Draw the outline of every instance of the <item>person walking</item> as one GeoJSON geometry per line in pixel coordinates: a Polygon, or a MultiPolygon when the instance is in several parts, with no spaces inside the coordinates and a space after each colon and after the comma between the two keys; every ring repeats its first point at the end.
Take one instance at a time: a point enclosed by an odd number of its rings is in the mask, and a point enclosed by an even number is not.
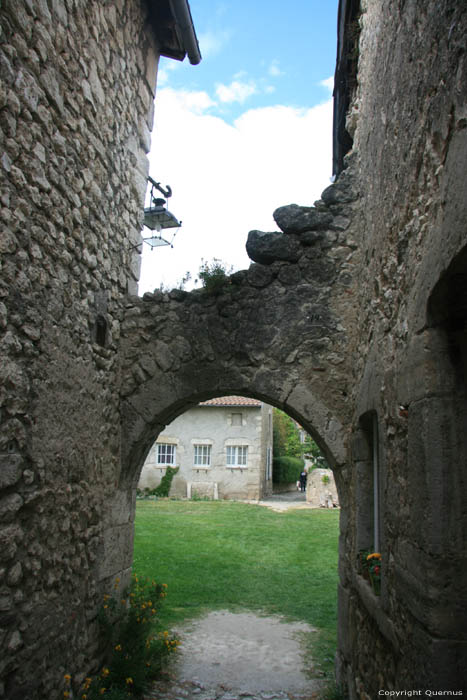
{"type": "Polygon", "coordinates": [[[305,492],[306,490],[307,477],[307,473],[304,469],[300,474],[300,488],[301,492],[305,492]]]}

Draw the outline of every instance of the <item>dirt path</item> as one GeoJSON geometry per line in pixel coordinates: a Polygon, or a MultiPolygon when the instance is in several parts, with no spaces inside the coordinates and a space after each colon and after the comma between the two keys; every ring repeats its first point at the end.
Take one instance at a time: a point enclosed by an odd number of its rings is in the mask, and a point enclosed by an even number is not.
{"type": "Polygon", "coordinates": [[[215,611],[200,619],[192,621],[176,630],[182,641],[178,659],[173,666],[171,676],[166,681],[157,683],[148,698],[160,700],[250,700],[284,700],[295,698],[315,698],[323,682],[307,678],[307,671],[311,671],[312,659],[304,655],[301,641],[304,635],[313,630],[307,623],[286,623],[279,617],[263,617],[250,613],[232,613],[225,611],[215,611]]]}

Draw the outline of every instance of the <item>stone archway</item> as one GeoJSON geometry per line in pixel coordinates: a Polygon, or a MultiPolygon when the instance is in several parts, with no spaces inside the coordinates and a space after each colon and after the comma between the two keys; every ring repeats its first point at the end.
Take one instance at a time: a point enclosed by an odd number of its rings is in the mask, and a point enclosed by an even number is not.
{"type": "Polygon", "coordinates": [[[147,294],[128,303],[122,329],[122,485],[134,482],[152,442],[165,425],[190,407],[205,399],[228,394],[238,394],[263,400],[282,409],[299,420],[315,439],[333,467],[341,466],[346,458],[346,427],[349,423],[349,403],[351,368],[351,350],[355,331],[353,298],[357,288],[352,273],[359,257],[349,227],[352,202],[355,198],[345,175],[327,190],[316,207],[286,206],[275,211],[274,216],[283,233],[250,232],[247,249],[254,262],[247,271],[238,272],[226,279],[224,286],[213,294],[206,289],[189,292],[177,290],[147,294]]]}
{"type": "Polygon", "coordinates": [[[359,252],[353,238],[351,220],[355,198],[349,169],[322,194],[323,198],[312,207],[286,206],[275,211],[274,216],[282,233],[250,232],[246,249],[254,262],[249,269],[230,276],[215,294],[206,290],[157,292],[128,300],[120,336],[121,390],[121,468],[114,496],[108,505],[99,578],[106,582],[116,575],[126,578],[132,563],[134,504],[136,484],[146,455],[159,432],[176,417],[200,401],[221,395],[236,394],[257,398],[280,408],[299,421],[315,439],[335,472],[342,510],[346,510],[346,460],[351,408],[352,352],[356,339],[355,304],[358,282],[353,275],[359,264],[359,252]]]}

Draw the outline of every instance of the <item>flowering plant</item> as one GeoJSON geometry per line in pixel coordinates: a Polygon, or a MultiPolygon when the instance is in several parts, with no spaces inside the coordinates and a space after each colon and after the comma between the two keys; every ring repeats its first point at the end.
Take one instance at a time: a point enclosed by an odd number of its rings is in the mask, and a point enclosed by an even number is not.
{"type": "MultiPolygon", "coordinates": [[[[159,584],[154,581],[141,580],[134,574],[130,591],[125,591],[119,600],[106,594],[98,618],[108,649],[105,664],[97,676],[86,678],[77,697],[81,700],[97,700],[102,697],[106,700],[118,700],[132,698],[141,698],[150,681],[158,676],[170,654],[176,651],[180,642],[166,631],[158,631],[157,612],[161,602],[166,596],[167,584],[159,584]]],[[[65,677],[67,689],[64,693],[64,698],[70,698],[71,677],[68,673],[65,677]]],[[[120,585],[117,578],[114,587],[117,592],[120,585]]]]}
{"type": "Polygon", "coordinates": [[[370,583],[376,595],[380,595],[381,581],[381,554],[378,552],[373,552],[363,551],[359,553],[360,568],[363,575],[370,583]]]}

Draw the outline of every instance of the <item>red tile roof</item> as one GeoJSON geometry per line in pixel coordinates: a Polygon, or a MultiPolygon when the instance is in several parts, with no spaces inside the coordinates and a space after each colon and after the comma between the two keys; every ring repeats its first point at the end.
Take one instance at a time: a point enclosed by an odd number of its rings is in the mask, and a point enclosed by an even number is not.
{"type": "Polygon", "coordinates": [[[238,396],[222,396],[224,397],[219,397],[203,402],[198,405],[203,406],[222,406],[226,407],[233,406],[261,407],[261,402],[255,399],[238,396]]]}

